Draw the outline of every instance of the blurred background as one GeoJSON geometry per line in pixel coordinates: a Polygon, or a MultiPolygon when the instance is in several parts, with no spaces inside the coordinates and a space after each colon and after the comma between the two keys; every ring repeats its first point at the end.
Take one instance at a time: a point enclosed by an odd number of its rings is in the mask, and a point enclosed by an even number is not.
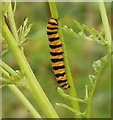
{"type": "MultiPolygon", "coordinates": [[[[29,2],[23,3],[17,3],[17,7],[15,15],[15,20],[18,29],[23,22],[25,17],[29,17],[29,23],[33,25],[31,30],[28,36],[29,41],[24,45],[25,50],[25,54],[33,71],[37,78],[40,84],[43,89],[60,117],[64,118],[72,118],[73,113],[63,108],[56,106],[55,103],[60,102],[67,104],[71,106],[70,102],[64,99],[57,93],[57,89],[58,85],[57,84],[53,73],[49,56],[49,49],[47,36],[46,32],[46,28],[49,18],[51,17],[49,8],[48,3],[43,3],[39,2],[33,3],[32,2],[28,3],[29,2]]],[[[93,62],[97,60],[106,54],[107,49],[104,47],[93,41],[89,41],[81,39],[76,38],[68,34],[64,30],[63,34],[65,41],[66,46],[73,78],[75,85],[78,97],[80,98],[84,98],[85,92],[85,85],[90,83],[88,78],[88,74],[93,73],[92,66],[93,62]]],[[[75,29],[74,24],[74,19],[80,22],[81,24],[85,24],[91,28],[93,27],[99,31],[103,31],[103,27],[99,10],[98,3],[71,3],[57,3],[57,7],[59,15],[60,20],[62,25],[66,25],[75,29]]],[[[110,84],[111,74],[110,68],[111,66],[110,59],[109,62],[106,64],[99,77],[95,92],[94,93],[91,110],[91,118],[107,118],[111,117],[111,108],[110,110],[111,102],[111,82],[110,84]]],[[[25,118],[32,117],[29,112],[21,103],[13,93],[7,87],[3,87],[3,117],[14,118],[25,118]]],[[[4,62],[5,62],[15,70],[19,69],[16,60],[11,51],[10,51],[2,57],[4,62]]],[[[40,114],[42,114],[39,108],[33,99],[30,93],[24,88],[20,88],[34,106],[38,110],[40,114]]],[[[111,3],[105,3],[108,16],[110,24],[111,24],[110,18],[112,18],[111,7],[111,3]]],[[[81,111],[84,112],[85,106],[84,104],[81,104],[81,111]]]]}

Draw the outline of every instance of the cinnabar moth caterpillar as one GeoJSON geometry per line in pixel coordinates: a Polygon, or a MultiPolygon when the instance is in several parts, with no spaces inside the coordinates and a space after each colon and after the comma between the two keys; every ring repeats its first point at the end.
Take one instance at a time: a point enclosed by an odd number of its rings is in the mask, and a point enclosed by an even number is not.
{"type": "Polygon", "coordinates": [[[65,89],[69,88],[70,86],[67,81],[66,73],[65,71],[64,60],[63,55],[62,44],[59,37],[58,32],[58,20],[54,18],[51,18],[48,23],[47,28],[47,33],[49,41],[50,53],[50,57],[52,64],[53,70],[56,77],[57,83],[58,81],[59,86],[65,89]]]}

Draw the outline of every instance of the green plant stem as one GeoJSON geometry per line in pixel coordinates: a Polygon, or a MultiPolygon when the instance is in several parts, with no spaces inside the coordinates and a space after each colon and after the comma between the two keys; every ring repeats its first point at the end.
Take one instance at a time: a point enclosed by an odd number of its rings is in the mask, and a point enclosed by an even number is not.
{"type": "Polygon", "coordinates": [[[97,81],[101,72],[102,71],[110,56],[109,55],[108,53],[108,57],[106,61],[102,66],[98,73],[95,73],[96,78],[95,79],[92,87],[90,88],[89,93],[88,103],[87,108],[87,112],[86,117],[89,118],[90,118],[90,114],[91,110],[90,111],[91,107],[91,103],[94,92],[96,87],[97,81]]]}
{"type": "MultiPolygon", "coordinates": [[[[41,116],[39,114],[32,105],[23,94],[15,85],[8,85],[8,86],[11,90],[18,98],[22,103],[29,111],[34,118],[41,118],[41,116]]],[[[6,75],[4,76],[8,78],[9,77],[9,73],[13,73],[11,74],[14,75],[16,74],[14,70],[4,63],[5,62],[0,61],[1,64],[2,62],[2,67],[4,68],[3,66],[5,65],[5,67],[8,71],[7,73],[4,69],[1,69],[3,74],[6,75]]]]}
{"type": "Polygon", "coordinates": [[[49,5],[51,13],[51,16],[54,18],[58,19],[58,14],[55,2],[55,0],[49,0],[49,5]],[[52,1],[52,2],[51,3],[51,1],[52,1]]]}
{"type": "Polygon", "coordinates": [[[12,85],[8,85],[8,86],[11,90],[18,98],[26,108],[27,108],[34,118],[42,118],[39,114],[34,108],[31,104],[25,97],[22,93],[16,86],[12,85]]]}
{"type": "MultiPolygon", "coordinates": [[[[99,2],[99,7],[100,11],[103,24],[105,32],[105,34],[109,44],[109,49],[108,47],[110,53],[111,51],[111,34],[109,26],[109,24],[106,11],[105,7],[104,2],[99,2]]],[[[98,74],[97,76],[96,74],[97,78],[96,76],[95,82],[93,88],[89,97],[87,109],[87,112],[86,117],[89,118],[90,118],[90,114],[91,104],[92,98],[96,85],[97,81],[101,71],[104,66],[103,66],[98,74]]]]}
{"type": "MultiPolygon", "coordinates": [[[[73,97],[77,98],[77,97],[74,84],[73,81],[70,68],[68,60],[68,56],[66,50],[66,48],[64,43],[63,34],[62,36],[60,21],[59,23],[59,32],[61,40],[63,45],[64,55],[64,61],[65,59],[64,63],[65,61],[66,70],[67,78],[69,82],[69,83],[71,86],[69,89],[70,95],[73,97]]],[[[58,14],[55,2],[55,0],[49,0],[49,3],[51,14],[53,18],[57,18],[58,20],[58,14]]],[[[73,108],[79,111],[80,111],[80,110],[79,106],[78,101],[72,101],[72,104],[73,108]]],[[[80,115],[76,115],[75,113],[75,118],[81,118],[81,116],[80,115]]]]}
{"type": "MultiPolygon", "coordinates": [[[[67,54],[65,45],[63,45],[64,55],[65,62],[64,60],[64,62],[66,67],[67,79],[68,80],[71,87],[69,88],[69,92],[72,97],[77,98],[77,96],[74,84],[72,77],[70,68],[68,59],[68,55],[67,54]]],[[[72,104],[73,108],[79,111],[80,111],[79,105],[78,101],[72,101],[72,104]]],[[[80,115],[76,115],[75,113],[75,118],[81,118],[81,116],[80,115]]],[[[63,41],[62,35],[61,37],[62,41],[63,41]]]]}
{"type": "Polygon", "coordinates": [[[105,7],[104,2],[99,2],[99,7],[100,11],[103,24],[105,32],[106,37],[110,46],[110,52],[111,50],[111,33],[108,20],[106,11],[105,7]]]}
{"type": "Polygon", "coordinates": [[[12,9],[11,2],[9,2],[8,13],[8,17],[10,24],[12,33],[14,37],[17,42],[18,43],[19,43],[19,39],[16,26],[14,18],[14,13],[13,15],[12,9]]]}
{"type": "MultiPolygon", "coordinates": [[[[37,81],[37,80],[32,71],[26,58],[23,51],[23,49],[21,46],[21,52],[20,50],[21,54],[20,52],[21,56],[21,62],[23,58],[24,64],[23,62],[24,66],[25,67],[21,68],[23,65],[21,64],[19,65],[21,69],[22,70],[24,71],[25,70],[28,75],[29,73],[29,77],[30,81],[27,81],[30,89],[29,89],[36,100],[41,108],[46,117],[49,118],[49,117],[52,118],[58,118],[58,116],[52,106],[45,94],[41,88],[38,82],[37,81]],[[32,78],[30,78],[30,73],[31,75],[32,78]],[[41,94],[42,92],[42,96],[41,94]],[[38,91],[40,92],[37,92],[38,91]]],[[[11,2],[10,5],[8,12],[10,14],[8,14],[9,16],[7,17],[11,18],[9,20],[10,24],[15,23],[14,17],[11,5],[11,2]]],[[[16,24],[13,24],[12,29],[14,38],[15,38],[18,43],[18,35],[16,27],[16,24]]],[[[16,60],[19,62],[19,59],[16,60]]]]}
{"type": "Polygon", "coordinates": [[[91,111],[91,103],[93,95],[96,85],[97,81],[102,69],[104,66],[103,66],[100,71],[96,76],[95,74],[96,77],[94,81],[94,83],[91,89],[88,100],[87,111],[86,117],[89,118],[90,118],[91,113],[90,115],[91,111]]]}
{"type": "Polygon", "coordinates": [[[3,36],[7,42],[12,51],[15,56],[19,66],[21,70],[22,71],[24,72],[27,78],[27,81],[29,89],[35,99],[42,110],[45,116],[45,117],[50,118],[58,118],[58,116],[51,104],[43,91],[38,82],[35,76],[30,68],[30,65],[28,68],[27,60],[24,59],[23,55],[16,42],[9,30],[4,21],[3,22],[2,28],[3,34],[3,36]]]}
{"type": "Polygon", "coordinates": [[[92,98],[91,96],[88,100],[87,110],[86,114],[86,118],[90,118],[91,112],[91,104],[92,98]]]}

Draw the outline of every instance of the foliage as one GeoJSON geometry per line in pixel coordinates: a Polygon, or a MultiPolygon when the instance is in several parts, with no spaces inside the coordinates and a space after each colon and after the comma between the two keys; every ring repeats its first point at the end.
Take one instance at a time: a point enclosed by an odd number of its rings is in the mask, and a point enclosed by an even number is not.
{"type": "Polygon", "coordinates": [[[87,40],[93,40],[97,42],[102,45],[109,47],[108,40],[107,42],[106,38],[104,38],[102,34],[104,34],[102,32],[98,32],[95,28],[90,29],[89,27],[85,25],[81,25],[78,21],[74,20],[75,26],[78,27],[79,31],[80,30],[78,33],[76,32],[71,28],[69,28],[65,25],[63,28],[67,33],[75,37],[80,38],[87,40]]]}
{"type": "Polygon", "coordinates": [[[29,33],[32,26],[32,24],[31,24],[27,26],[28,20],[28,18],[25,18],[23,25],[21,25],[18,31],[19,35],[20,43],[19,44],[20,46],[27,41],[28,38],[26,38],[28,34],[29,33]]]}
{"type": "MultiPolygon", "coordinates": [[[[91,102],[94,91],[95,90],[97,81],[99,76],[101,72],[103,67],[104,67],[108,60],[109,56],[109,51],[108,54],[98,60],[93,63],[92,67],[94,71],[94,74],[89,74],[88,79],[89,77],[90,82],[90,86],[86,85],[85,96],[83,100],[81,99],[75,98],[69,95],[66,95],[59,87],[58,90],[59,94],[63,97],[69,100],[74,101],[72,100],[80,102],[87,104],[86,109],[85,107],[85,111],[86,112],[82,113],[81,112],[70,107],[66,105],[61,103],[57,103],[58,106],[64,107],[70,110],[71,111],[76,112],[76,114],[79,114],[84,116],[86,113],[86,117],[87,117],[88,111],[88,106],[91,102]]],[[[85,40],[93,40],[102,45],[107,46],[108,50],[110,47],[110,46],[107,40],[101,35],[103,34],[97,31],[97,30],[93,28],[91,29],[87,26],[86,25],[82,25],[77,21],[74,20],[75,25],[77,28],[78,26],[79,32],[75,32],[72,28],[68,28],[66,25],[62,28],[68,33],[66,34],[69,34],[75,37],[84,39],[85,40]],[[86,35],[85,31],[89,32],[86,35]]]]}
{"type": "MultiPolygon", "coordinates": [[[[60,31],[59,31],[61,39],[64,43],[63,43],[65,47],[65,43],[63,40],[63,36],[61,30],[65,31],[65,36],[67,33],[71,37],[80,38],[84,40],[94,41],[104,46],[108,49],[107,54],[103,57],[100,58],[93,63],[92,67],[94,71],[93,73],[90,73],[88,77],[90,81],[90,84],[86,84],[85,87],[85,95],[83,99],[79,98],[76,97],[76,91],[72,92],[74,89],[70,88],[72,89],[66,92],[60,88],[58,88],[58,92],[62,98],[59,97],[58,100],[56,97],[58,94],[54,92],[56,91],[51,89],[54,88],[55,84],[51,84],[50,87],[45,87],[46,80],[53,78],[51,77],[53,76],[48,73],[50,73],[50,69],[48,59],[45,60],[45,55],[48,54],[45,46],[47,46],[45,41],[44,43],[45,37],[46,39],[45,32],[45,23],[43,28],[40,27],[43,22],[41,17],[37,20],[36,14],[33,22],[32,19],[32,14],[31,8],[29,12],[29,7],[32,7],[32,3],[28,8],[28,13],[30,13],[31,17],[27,15],[28,17],[24,21],[22,25],[21,24],[18,30],[16,30],[16,26],[15,24],[11,25],[11,30],[7,29],[6,23],[3,24],[3,35],[8,44],[5,44],[4,47],[2,54],[5,59],[5,61],[9,61],[8,54],[4,54],[8,51],[11,52],[9,48],[11,48],[12,52],[15,57],[18,64],[15,65],[19,70],[12,71],[9,66],[5,67],[5,65],[1,65],[3,74],[0,82],[2,82],[2,83],[1,87],[8,86],[12,91],[29,111],[33,117],[42,117],[38,114],[38,110],[40,114],[41,113],[43,117],[58,117],[56,112],[54,111],[56,110],[60,114],[62,110],[67,111],[63,109],[62,108],[62,107],[68,109],[67,112],[68,114],[61,114],[61,117],[69,116],[69,114],[71,115],[71,112],[75,114],[75,117],[92,117],[90,116],[91,108],[90,110],[93,94],[97,85],[97,81],[102,72],[103,69],[109,58],[110,54],[110,45],[107,38],[105,33],[97,31],[95,28],[90,28],[84,24],[82,25],[77,21],[75,19],[73,23],[71,18],[69,22],[67,22],[72,24],[78,31],[78,32],[74,31],[72,28],[68,28],[66,25],[61,28],[61,24],[59,24],[59,27],[60,31]],[[32,96],[34,97],[33,102],[30,103],[37,104],[36,105],[37,111],[33,107],[32,104],[29,107],[29,101],[25,102],[27,98],[23,95],[23,92],[19,92],[17,91],[21,88],[19,87],[24,87],[25,89],[27,88],[28,93],[26,94],[31,95],[31,102],[32,100],[32,96]],[[33,42],[29,43],[25,46],[28,49],[25,49],[26,56],[24,54],[24,49],[23,44],[26,44],[26,42],[29,38],[28,39],[28,34],[30,35],[33,42]],[[43,92],[44,91],[41,91],[39,83],[36,82],[39,81],[41,83],[42,87],[49,98],[49,99],[53,100],[50,104],[50,102],[43,92]],[[28,25],[28,18],[32,21],[34,25],[32,30],[31,28],[32,24],[28,25]],[[38,80],[36,78],[33,73],[30,66],[32,66],[34,72],[38,78],[38,80]],[[31,58],[30,65],[27,61],[26,57],[27,57],[31,58]],[[81,104],[80,110],[79,111],[79,106],[75,108],[75,104],[81,104]],[[53,102],[53,106],[55,102],[58,107],[54,106],[55,110],[53,108],[51,105],[53,102]],[[63,103],[65,102],[64,98],[65,99],[69,102],[63,103]],[[36,42],[33,41],[33,39],[36,39],[36,42]],[[46,66],[48,69],[47,71],[45,68],[46,66]],[[17,85],[19,88],[15,88],[17,85]],[[58,102],[62,100],[62,103],[58,102]],[[70,100],[72,104],[70,106],[70,100]],[[39,36],[44,36],[40,38],[39,36]],[[34,21],[36,21],[36,25],[35,23],[34,21]],[[44,61],[43,63],[43,59],[44,57],[44,61]],[[34,115],[33,113],[32,111],[34,111],[34,115]],[[37,65],[33,64],[36,63],[37,65]],[[17,65],[20,67],[18,68],[17,65]],[[35,99],[36,103],[34,101],[35,99]],[[84,105],[82,105],[85,104],[85,108],[84,105]],[[47,106],[47,108],[44,107],[47,106]],[[12,42],[13,44],[10,43],[12,42]],[[34,58],[32,57],[35,56],[34,58]],[[8,77],[7,75],[8,72],[8,77]]],[[[12,11],[9,6],[8,10],[6,6],[5,15],[7,14],[10,24],[12,20],[13,21],[16,8],[16,2],[15,2],[13,11],[12,11]],[[13,16],[12,18],[10,12],[14,15],[13,16]],[[10,9],[11,11],[9,12],[10,9]]],[[[74,86],[68,60],[68,55],[65,54],[64,57],[65,57],[67,62],[65,66],[68,68],[67,72],[67,76],[69,76],[71,83],[72,81],[72,86],[74,86]]],[[[49,3],[50,9],[53,17],[58,17],[58,15],[55,3],[49,3]]],[[[17,11],[18,14],[17,19],[21,19],[18,17],[20,13],[23,13],[17,11]]],[[[25,16],[26,13],[25,13],[20,15],[22,20],[22,15],[25,16]]],[[[64,53],[66,53],[66,49],[64,46],[64,53]]],[[[35,6],[37,7],[33,9],[39,9],[40,5],[39,7],[35,6]]],[[[39,13],[38,16],[41,16],[41,13],[39,13]]],[[[59,11],[59,14],[61,14],[61,11],[59,11]]],[[[74,59],[73,62],[75,62],[74,59]]],[[[84,78],[83,81],[85,81],[84,78]]],[[[14,67],[15,63],[13,66],[14,67]]]]}

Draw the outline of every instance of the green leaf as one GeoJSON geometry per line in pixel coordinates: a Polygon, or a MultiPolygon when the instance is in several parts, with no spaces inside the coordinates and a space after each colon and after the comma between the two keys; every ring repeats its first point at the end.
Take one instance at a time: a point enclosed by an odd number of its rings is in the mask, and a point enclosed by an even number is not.
{"type": "Polygon", "coordinates": [[[84,112],[83,113],[77,110],[73,109],[73,108],[68,106],[68,105],[60,103],[56,103],[57,106],[60,106],[65,108],[75,113],[77,114],[75,115],[85,115],[86,113],[86,111],[84,112]]]}
{"type": "Polygon", "coordinates": [[[68,28],[65,24],[63,27],[63,28],[67,33],[74,36],[75,37],[82,38],[82,35],[78,34],[75,32],[74,32],[72,28],[68,28]]]}
{"type": "Polygon", "coordinates": [[[103,57],[102,56],[101,61],[102,65],[106,63],[108,59],[108,55],[107,55],[103,57]]]}
{"type": "Polygon", "coordinates": [[[87,101],[79,98],[75,98],[65,93],[62,89],[58,87],[58,93],[63,97],[69,100],[73,101],[77,101],[83,103],[87,103],[87,101]]]}
{"type": "Polygon", "coordinates": [[[107,38],[104,38],[102,34],[104,33],[98,31],[94,28],[91,28],[91,29],[87,26],[83,24],[82,26],[78,21],[74,20],[75,26],[75,28],[79,28],[81,30],[79,32],[75,32],[72,28],[68,28],[65,24],[65,26],[63,26],[63,28],[68,34],[75,36],[74,37],[85,39],[88,40],[93,40],[97,42],[102,45],[109,47],[109,45],[106,39],[107,38]]]}
{"type": "Polygon", "coordinates": [[[81,24],[77,21],[75,19],[74,22],[77,28],[78,27],[81,31],[82,27],[81,24]]]}
{"type": "Polygon", "coordinates": [[[91,75],[91,73],[88,77],[90,80],[92,84],[95,78],[95,75],[91,75]]]}
{"type": "Polygon", "coordinates": [[[32,24],[27,25],[28,23],[28,19],[27,17],[24,21],[23,26],[22,24],[18,30],[20,42],[19,46],[20,44],[20,46],[24,44],[22,43],[25,43],[27,40],[27,36],[31,29],[32,25],[32,24]]]}
{"type": "Polygon", "coordinates": [[[94,62],[93,64],[93,68],[97,73],[101,68],[101,60],[98,60],[94,62]]]}

